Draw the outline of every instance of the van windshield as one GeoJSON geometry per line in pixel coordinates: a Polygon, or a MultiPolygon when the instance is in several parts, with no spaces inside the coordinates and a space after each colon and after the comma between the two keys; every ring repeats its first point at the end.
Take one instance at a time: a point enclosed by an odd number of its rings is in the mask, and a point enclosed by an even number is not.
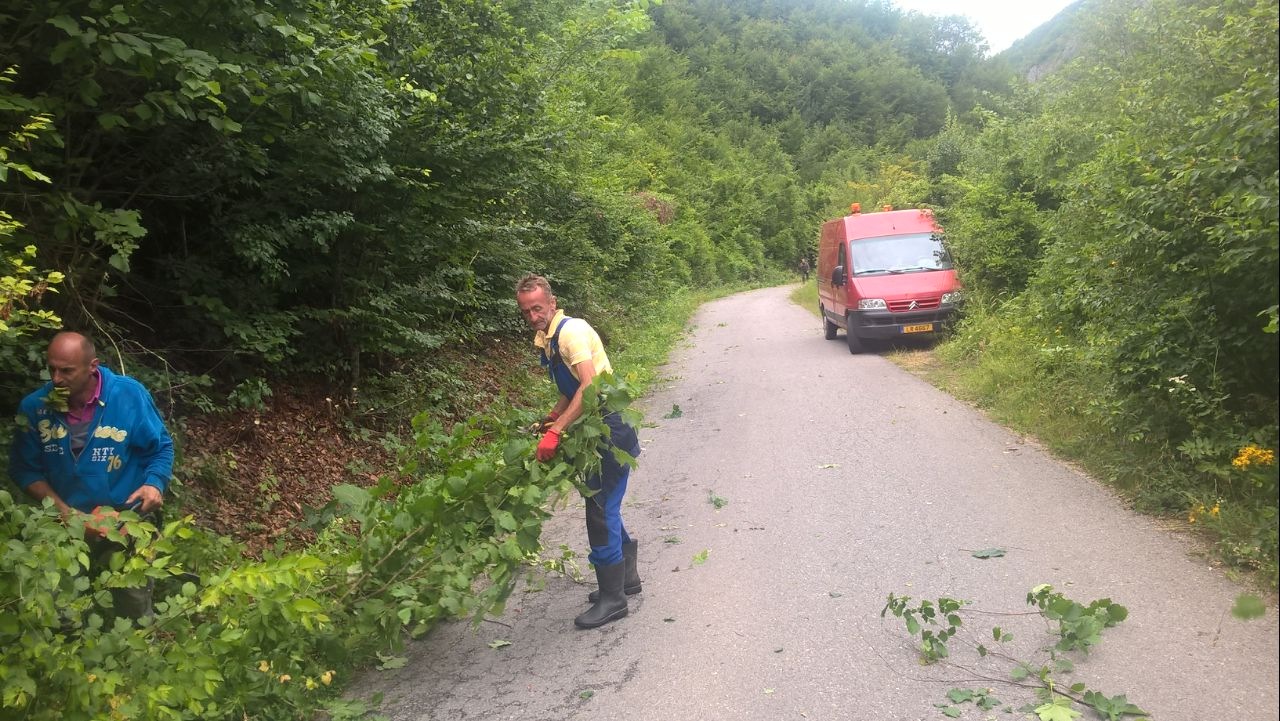
{"type": "Polygon", "coordinates": [[[851,241],[852,274],[856,276],[945,270],[953,267],[949,253],[943,244],[941,233],[917,233],[860,239],[851,241]]]}

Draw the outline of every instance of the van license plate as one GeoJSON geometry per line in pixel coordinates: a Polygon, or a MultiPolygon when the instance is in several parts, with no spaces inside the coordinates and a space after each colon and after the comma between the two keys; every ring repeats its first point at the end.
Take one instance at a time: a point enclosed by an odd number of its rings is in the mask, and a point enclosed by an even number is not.
{"type": "Polygon", "coordinates": [[[910,333],[929,332],[933,331],[934,327],[933,323],[924,323],[926,324],[907,325],[903,326],[902,331],[905,334],[910,333]]]}

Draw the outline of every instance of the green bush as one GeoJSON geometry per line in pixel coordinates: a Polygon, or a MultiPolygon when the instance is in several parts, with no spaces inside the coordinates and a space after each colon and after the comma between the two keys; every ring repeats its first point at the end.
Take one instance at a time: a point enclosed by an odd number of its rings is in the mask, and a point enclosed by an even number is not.
{"type": "Polygon", "coordinates": [[[109,539],[134,543],[135,554],[117,556],[111,568],[91,578],[81,516],[62,523],[55,509],[18,503],[11,493],[0,491],[0,535],[8,539],[0,554],[0,716],[37,720],[162,719],[201,721],[306,718],[332,697],[337,670],[401,648],[405,631],[420,635],[437,620],[499,612],[522,566],[538,556],[540,531],[557,497],[574,492],[583,476],[599,466],[598,442],[607,431],[598,409],[622,410],[631,399],[628,387],[601,375],[584,399],[584,417],[565,435],[557,460],[545,465],[531,459],[535,436],[521,430],[529,413],[457,425],[448,433],[419,419],[415,442],[398,473],[412,482],[396,484],[387,476],[372,488],[336,486],[329,521],[312,546],[296,552],[266,551],[260,560],[245,560],[235,545],[192,528],[189,518],[172,521],[158,529],[127,513],[123,531],[112,531],[109,539]],[[111,620],[109,588],[138,586],[150,579],[156,583],[155,616],[136,625],[125,619],[111,620]]]}
{"type": "Polygon", "coordinates": [[[937,191],[949,206],[940,212],[972,300],[951,351],[976,365],[964,375],[976,386],[975,394],[1010,415],[1022,415],[1018,425],[1117,481],[1144,510],[1185,513],[1217,531],[1226,558],[1266,571],[1276,583],[1275,463],[1254,465],[1247,483],[1235,461],[1246,447],[1274,453],[1279,427],[1276,377],[1280,370],[1275,318],[1280,282],[1280,180],[1276,123],[1278,60],[1275,4],[1258,0],[1186,3],[1160,0],[1137,7],[1117,6],[1099,11],[1094,47],[1056,77],[1031,91],[1020,116],[991,119],[959,162],[957,175],[940,178],[937,191]]]}

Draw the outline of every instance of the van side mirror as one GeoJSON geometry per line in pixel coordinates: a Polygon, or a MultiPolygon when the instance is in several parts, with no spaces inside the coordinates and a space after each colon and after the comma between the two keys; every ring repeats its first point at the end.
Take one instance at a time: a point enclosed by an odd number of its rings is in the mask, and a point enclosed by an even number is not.
{"type": "Polygon", "coordinates": [[[844,277],[845,269],[843,265],[838,265],[833,268],[831,278],[831,282],[833,286],[842,286],[844,283],[844,277]]]}

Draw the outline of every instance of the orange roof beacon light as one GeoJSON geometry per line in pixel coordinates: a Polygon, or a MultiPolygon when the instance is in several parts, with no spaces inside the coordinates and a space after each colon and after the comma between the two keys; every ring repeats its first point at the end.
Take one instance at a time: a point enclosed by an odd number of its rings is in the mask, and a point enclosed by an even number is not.
{"type": "Polygon", "coordinates": [[[855,215],[860,213],[860,203],[855,202],[850,205],[851,214],[855,215]]]}

